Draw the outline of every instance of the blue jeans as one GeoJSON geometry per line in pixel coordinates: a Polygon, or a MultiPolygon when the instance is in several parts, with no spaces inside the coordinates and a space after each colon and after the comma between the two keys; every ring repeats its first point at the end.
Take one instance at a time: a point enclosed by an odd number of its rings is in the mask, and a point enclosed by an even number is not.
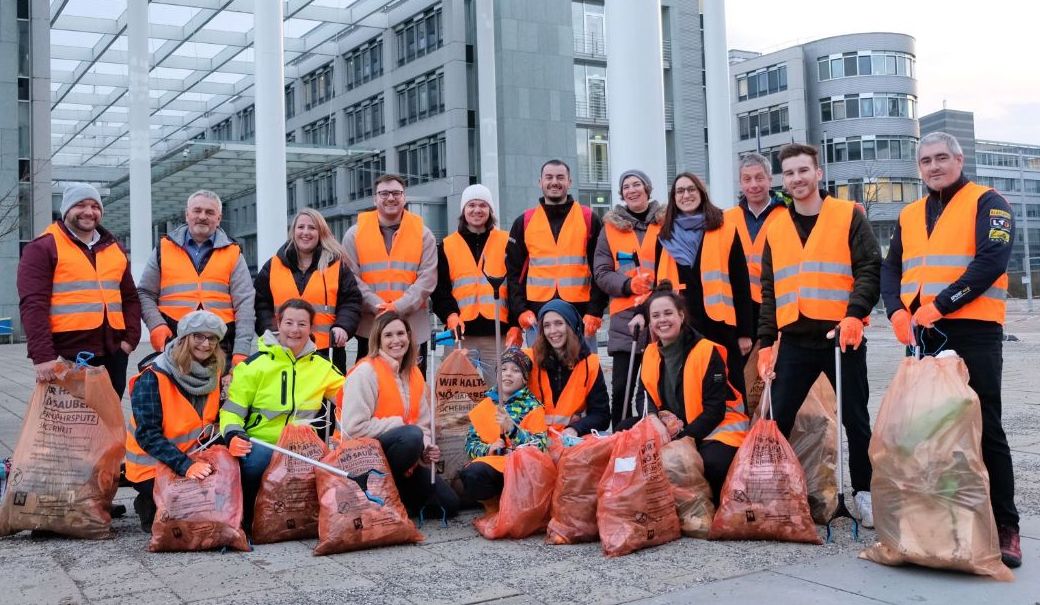
{"type": "Polygon", "coordinates": [[[251,526],[254,505],[263,474],[267,468],[274,452],[270,449],[253,443],[250,453],[240,459],[241,480],[243,492],[243,513],[244,525],[248,530],[251,526]]]}

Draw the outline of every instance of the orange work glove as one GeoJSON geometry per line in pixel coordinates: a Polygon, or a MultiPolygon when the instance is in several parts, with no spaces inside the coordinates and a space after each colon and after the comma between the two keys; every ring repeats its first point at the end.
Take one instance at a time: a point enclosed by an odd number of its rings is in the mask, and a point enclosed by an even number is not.
{"type": "Polygon", "coordinates": [[[864,325],[862,320],[854,317],[846,317],[840,321],[838,325],[840,341],[839,345],[842,352],[846,351],[847,346],[851,345],[854,350],[858,349],[862,342],[864,325]]]}
{"type": "Polygon", "coordinates": [[[233,354],[232,359],[231,366],[233,367],[246,360],[247,356],[243,354],[233,354]]]}
{"type": "Polygon", "coordinates": [[[243,437],[235,435],[231,440],[228,449],[231,454],[236,457],[243,457],[251,452],[252,443],[243,437]]]}
{"type": "Polygon", "coordinates": [[[584,328],[584,335],[587,337],[593,337],[603,324],[602,318],[586,314],[583,318],[584,328]]]}
{"type": "Polygon", "coordinates": [[[518,324],[522,330],[526,330],[530,329],[536,325],[537,321],[537,317],[533,311],[525,310],[518,318],[518,324]]]}
{"type": "Polygon", "coordinates": [[[757,370],[760,377],[764,380],[770,380],[774,376],[773,372],[774,350],[772,346],[760,348],[758,353],[757,370]]]}
{"type": "Polygon", "coordinates": [[[905,345],[909,346],[911,340],[910,335],[911,315],[906,309],[900,309],[893,314],[890,319],[893,332],[899,342],[905,345]]]}
{"type": "Polygon", "coordinates": [[[394,302],[386,302],[380,303],[377,307],[377,316],[390,311],[396,311],[394,304],[394,302]]]}
{"type": "Polygon", "coordinates": [[[506,348],[514,347],[523,348],[523,333],[521,329],[517,327],[512,327],[507,332],[504,344],[506,348]]]}
{"type": "Polygon", "coordinates": [[[653,282],[652,274],[647,273],[641,273],[630,279],[629,284],[630,289],[633,295],[638,296],[647,294],[652,290],[653,282]]]}
{"type": "Polygon", "coordinates": [[[927,328],[932,328],[935,322],[943,317],[942,313],[939,312],[934,303],[930,303],[922,306],[913,314],[913,322],[922,327],[927,328]]]}
{"type": "Polygon", "coordinates": [[[167,325],[163,324],[158,326],[150,331],[150,341],[154,350],[160,352],[164,350],[165,345],[173,336],[172,330],[167,325]]]}
{"type": "Polygon", "coordinates": [[[457,334],[464,334],[465,326],[458,313],[452,313],[447,318],[445,324],[447,329],[457,334]]]}
{"type": "Polygon", "coordinates": [[[198,461],[191,464],[185,473],[185,477],[190,479],[201,480],[208,476],[212,473],[212,468],[209,463],[202,461],[198,461]]]}

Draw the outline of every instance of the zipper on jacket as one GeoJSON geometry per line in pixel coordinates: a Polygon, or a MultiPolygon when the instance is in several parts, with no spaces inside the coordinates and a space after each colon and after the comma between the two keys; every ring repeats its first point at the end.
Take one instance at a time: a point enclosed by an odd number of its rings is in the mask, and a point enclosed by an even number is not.
{"type": "Polygon", "coordinates": [[[282,407],[288,406],[287,397],[287,373],[283,370],[281,373],[281,401],[282,407]]]}

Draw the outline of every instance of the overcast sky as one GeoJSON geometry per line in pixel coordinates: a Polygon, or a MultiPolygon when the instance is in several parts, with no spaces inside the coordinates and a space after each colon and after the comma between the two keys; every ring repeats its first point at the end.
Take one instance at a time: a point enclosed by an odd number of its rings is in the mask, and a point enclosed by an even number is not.
{"type": "Polygon", "coordinates": [[[921,116],[942,109],[944,99],[947,108],[974,112],[976,138],[1040,145],[1040,3],[1009,0],[970,2],[963,0],[880,0],[848,1],[802,0],[783,2],[764,0],[726,0],[727,42],[728,48],[769,52],[820,38],[849,33],[883,31],[909,34],[916,39],[919,112],[921,116]]]}

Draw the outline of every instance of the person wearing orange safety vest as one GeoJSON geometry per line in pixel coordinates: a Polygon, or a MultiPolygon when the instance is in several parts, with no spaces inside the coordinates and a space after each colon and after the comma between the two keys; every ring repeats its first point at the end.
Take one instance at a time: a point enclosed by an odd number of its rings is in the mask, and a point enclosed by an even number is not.
{"type": "Polygon", "coordinates": [[[132,414],[127,425],[125,464],[127,478],[138,493],[133,503],[143,530],[149,533],[157,510],[152,494],[158,464],[164,464],[179,475],[200,480],[212,473],[212,467],[204,461],[195,462],[187,455],[190,450],[217,435],[217,421],[220,408],[220,378],[227,360],[219,344],[227,328],[220,318],[208,311],[194,311],[184,316],[178,324],[178,335],[142,372],[131,379],[130,394],[132,414]]]}
{"type": "Polygon", "coordinates": [[[401,176],[386,173],[374,181],[374,210],[358,213],[357,223],[349,228],[343,238],[346,264],[356,277],[363,300],[357,339],[357,362],[369,354],[368,335],[377,316],[389,310],[396,310],[407,322],[418,349],[417,366],[425,376],[427,343],[431,334],[428,300],[437,283],[437,259],[436,240],[419,215],[408,212],[405,181],[401,176]]]}
{"type": "MultiPolygon", "coordinates": [[[[486,383],[490,386],[496,382],[495,301],[493,287],[484,274],[493,277],[505,277],[505,256],[508,233],[496,228],[498,206],[488,188],[480,184],[473,184],[464,189],[460,201],[460,213],[457,231],[447,236],[438,247],[438,283],[431,297],[433,310],[448,329],[465,338],[464,343],[467,349],[478,351],[481,370],[486,383]]],[[[510,323],[505,281],[499,287],[498,310],[499,328],[503,337],[508,339],[508,331],[514,329],[514,340],[520,330],[510,323]]]]}
{"type": "Polygon", "coordinates": [[[902,210],[881,273],[881,290],[896,339],[905,344],[910,344],[911,323],[923,330],[916,335],[925,355],[952,349],[964,360],[969,376],[969,386],[980,396],[982,419],[982,455],[990,478],[990,495],[1004,563],[1013,568],[1021,565],[1019,517],[1014,500],[1014,476],[1010,448],[1001,422],[1002,398],[1002,347],[1008,283],[1007,271],[1015,234],[1014,214],[1008,202],[998,192],[970,181],[963,174],[964,154],[956,137],[936,131],[921,138],[918,149],[918,166],[928,193],[902,210]]]}
{"type": "Polygon", "coordinates": [[[306,207],[297,213],[289,227],[289,239],[261,268],[254,282],[255,291],[256,331],[258,336],[270,329],[277,329],[274,310],[288,299],[301,298],[311,303],[316,312],[312,333],[318,355],[330,358],[341,373],[346,373],[346,357],[345,348],[348,340],[357,332],[361,307],[361,294],[353,274],[342,260],[345,252],[319,211],[306,207]]]}
{"type": "Polygon", "coordinates": [[[211,191],[199,190],[188,197],[185,213],[185,225],[176,228],[162,238],[149,257],[138,284],[144,320],[149,330],[153,350],[162,351],[167,341],[175,336],[178,321],[191,311],[202,309],[212,312],[223,320],[228,329],[221,346],[231,358],[231,367],[244,360],[254,349],[254,286],[247,264],[239,245],[230,239],[220,227],[222,204],[218,195],[211,191]]]}
{"type": "Polygon", "coordinates": [[[136,347],[140,338],[141,307],[125,250],[101,224],[104,211],[100,195],[94,187],[85,183],[72,183],[66,187],[60,208],[62,219],[53,223],[23,248],[17,271],[17,283],[21,323],[27,338],[27,355],[33,361],[37,382],[53,381],[58,358],[74,361],[80,352],[92,353],[91,366],[105,366],[115,391],[121,396],[125,389],[128,356],[136,347]]]}
{"type": "Polygon", "coordinates": [[[837,199],[818,189],[822,175],[814,146],[791,143],[780,150],[784,187],[794,202],[769,228],[762,259],[762,303],[759,330],[761,345],[757,368],[762,379],[771,380],[772,411],[782,433],[789,437],[797,413],[821,371],[826,373],[833,387],[835,380],[835,333],[841,350],[843,421],[848,439],[849,468],[855,503],[854,512],[865,527],[873,527],[870,485],[872,470],[867,451],[871,436],[870,421],[867,405],[869,394],[863,325],[880,294],[880,250],[866,215],[851,201],[837,199]]]}
{"type": "MultiPolygon", "coordinates": [[[[539,184],[543,194],[537,206],[527,210],[515,220],[510,230],[506,256],[506,271],[508,276],[509,312],[521,329],[527,331],[529,339],[537,323],[537,314],[542,306],[554,298],[573,304],[582,319],[582,335],[595,347],[594,336],[601,326],[608,299],[593,279],[592,274],[596,246],[602,227],[600,219],[589,207],[583,206],[568,194],[571,181],[570,168],[561,160],[553,159],[544,163],[541,169],[539,184]]],[[[520,338],[513,337],[506,344],[517,346],[521,345],[520,338]]]]}
{"type": "Polygon", "coordinates": [[[668,204],[665,209],[656,251],[656,283],[667,280],[676,286],[686,303],[685,313],[692,326],[706,338],[726,348],[730,381],[743,397],[746,393],[743,372],[743,357],[751,351],[753,334],[751,289],[748,269],[741,241],[733,225],[724,221],[724,213],[712,203],[706,187],[698,176],[684,171],[675,177],[670,191],[668,204]]]}
{"type": "MultiPolygon", "coordinates": [[[[727,378],[726,349],[699,334],[686,319],[684,299],[666,282],[661,283],[648,299],[646,305],[650,328],[655,338],[644,353],[641,380],[658,415],[671,432],[673,439],[688,438],[693,439],[704,462],[704,474],[712,489],[716,502],[733,459],[749,428],[749,421],[742,397],[727,378]]],[[[619,430],[628,429],[640,418],[634,417],[622,423],[619,430]]]]}
{"type": "Polygon", "coordinates": [[[418,514],[426,505],[440,505],[449,517],[458,513],[459,501],[454,491],[439,474],[434,484],[430,483],[430,466],[441,460],[441,451],[435,442],[431,427],[431,410],[426,383],[416,364],[417,349],[410,325],[398,311],[388,310],[375,317],[369,334],[370,348],[366,357],[359,360],[347,375],[342,392],[336,403],[336,437],[340,439],[368,437],[379,440],[402,500],[411,515],[418,514]]]}
{"type": "Polygon", "coordinates": [[[505,456],[519,447],[537,447],[543,451],[548,450],[548,438],[544,407],[531,393],[526,386],[532,367],[532,362],[519,348],[513,347],[504,352],[499,362],[502,375],[502,394],[495,386],[488,390],[487,397],[469,412],[471,423],[465,446],[466,452],[472,460],[459,474],[465,494],[469,499],[485,503],[488,508],[494,509],[494,500],[501,494],[504,484],[505,456]]]}
{"type": "Polygon", "coordinates": [[[551,429],[572,436],[584,436],[593,430],[604,431],[610,426],[609,398],[598,355],[590,351],[582,333],[581,319],[576,307],[564,301],[554,298],[539,309],[538,321],[539,331],[533,347],[524,351],[531,359],[533,364],[528,386],[531,392],[544,406],[547,426],[551,429]]]}

